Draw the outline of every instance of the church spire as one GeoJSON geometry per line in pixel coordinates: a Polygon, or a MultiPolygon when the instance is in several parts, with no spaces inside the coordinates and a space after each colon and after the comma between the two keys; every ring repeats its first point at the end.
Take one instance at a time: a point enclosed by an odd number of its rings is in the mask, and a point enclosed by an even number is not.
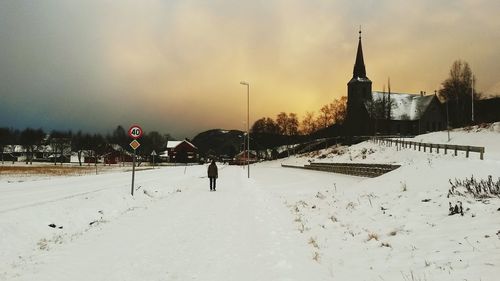
{"type": "Polygon", "coordinates": [[[353,72],[353,78],[367,78],[366,76],[366,72],[363,55],[362,48],[361,38],[361,34],[362,32],[360,27],[359,34],[359,40],[357,52],[356,59],[353,72]]]}

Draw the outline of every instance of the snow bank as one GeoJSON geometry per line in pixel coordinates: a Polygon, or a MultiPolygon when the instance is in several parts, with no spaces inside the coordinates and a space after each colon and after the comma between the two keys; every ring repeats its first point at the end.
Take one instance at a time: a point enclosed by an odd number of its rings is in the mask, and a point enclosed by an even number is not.
{"type": "MultiPolygon", "coordinates": [[[[286,159],[279,162],[290,164],[306,164],[313,161],[326,162],[397,163],[403,167],[380,177],[362,180],[358,184],[346,186],[336,182],[326,187],[315,186],[306,194],[295,194],[286,200],[300,231],[304,234],[304,243],[309,243],[315,248],[321,263],[328,267],[339,280],[496,280],[500,270],[500,199],[496,197],[478,199],[468,195],[464,196],[448,195],[451,181],[473,177],[486,180],[490,175],[496,181],[500,181],[500,124],[496,123],[483,128],[451,131],[452,143],[486,147],[485,160],[480,160],[478,155],[471,154],[471,159],[462,154],[457,156],[415,151],[410,149],[382,146],[368,141],[349,147],[335,146],[324,150],[286,159]],[[458,205],[460,201],[463,205],[464,215],[449,215],[449,204],[458,205]]],[[[436,132],[415,137],[418,141],[441,143],[448,139],[446,132],[436,132]]],[[[332,183],[336,177],[332,175],[332,183]]]]}

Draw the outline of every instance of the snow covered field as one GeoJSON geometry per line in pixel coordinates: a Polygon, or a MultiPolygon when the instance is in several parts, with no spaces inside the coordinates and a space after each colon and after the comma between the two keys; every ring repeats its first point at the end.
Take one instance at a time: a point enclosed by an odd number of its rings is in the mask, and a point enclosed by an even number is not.
{"type": "MultiPolygon", "coordinates": [[[[130,172],[116,172],[104,174],[27,179],[23,176],[22,181],[0,179],[0,280],[497,280],[500,273],[500,199],[496,197],[478,200],[469,195],[447,197],[450,187],[449,180],[471,178],[487,180],[490,174],[495,182],[500,176],[500,133],[496,125],[486,129],[452,133],[452,141],[459,144],[486,146],[485,161],[473,153],[471,157],[424,153],[408,149],[400,150],[367,142],[349,147],[337,147],[306,155],[252,165],[250,180],[242,167],[220,165],[217,192],[209,192],[206,166],[170,167],[141,171],[136,174],[136,197],[130,197],[130,172]],[[309,161],[399,163],[403,166],[393,172],[372,179],[298,169],[281,168],[282,163],[303,164],[309,161]],[[464,215],[448,216],[448,205],[463,202],[464,215]]],[[[419,136],[416,140],[446,143],[446,132],[419,136]]]]}

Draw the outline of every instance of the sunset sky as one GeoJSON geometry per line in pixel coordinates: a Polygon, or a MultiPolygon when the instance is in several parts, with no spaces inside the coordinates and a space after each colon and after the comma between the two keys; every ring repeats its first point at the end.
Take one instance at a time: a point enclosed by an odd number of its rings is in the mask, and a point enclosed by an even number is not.
{"type": "Polygon", "coordinates": [[[318,111],[321,106],[346,94],[348,82],[352,75],[360,24],[363,31],[363,46],[367,75],[373,82],[373,90],[381,90],[390,76],[392,91],[413,93],[438,90],[455,59],[468,61],[477,79],[477,90],[489,95],[500,95],[500,0],[424,0],[420,1],[376,0],[335,1],[331,0],[255,0],[251,1],[205,0],[112,1],[108,0],[0,0],[0,127],[59,129],[68,129],[107,133],[120,124],[126,127],[133,123],[141,124],[145,131],[156,130],[179,138],[192,137],[199,132],[213,128],[244,129],[246,118],[246,88],[238,83],[242,80],[250,82],[250,97],[251,123],[262,116],[274,117],[281,111],[297,113],[301,117],[308,111],[318,111]]]}

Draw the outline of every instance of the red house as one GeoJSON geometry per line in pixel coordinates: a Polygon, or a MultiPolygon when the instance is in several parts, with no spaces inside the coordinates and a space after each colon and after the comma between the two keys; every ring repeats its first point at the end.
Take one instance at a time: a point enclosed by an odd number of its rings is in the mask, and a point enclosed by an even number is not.
{"type": "Polygon", "coordinates": [[[251,150],[247,152],[246,150],[245,150],[236,155],[232,164],[239,165],[245,165],[249,162],[250,164],[258,162],[258,157],[256,152],[251,150]],[[248,158],[247,157],[248,154],[248,158]]]}
{"type": "Polygon", "coordinates": [[[197,147],[187,140],[181,141],[167,141],[167,149],[169,160],[169,162],[176,163],[193,163],[198,162],[199,156],[197,147]]]}
{"type": "Polygon", "coordinates": [[[124,162],[132,162],[132,154],[127,151],[123,149],[120,145],[116,144],[111,144],[106,147],[106,150],[103,156],[105,165],[106,164],[116,164],[124,162]]]}

